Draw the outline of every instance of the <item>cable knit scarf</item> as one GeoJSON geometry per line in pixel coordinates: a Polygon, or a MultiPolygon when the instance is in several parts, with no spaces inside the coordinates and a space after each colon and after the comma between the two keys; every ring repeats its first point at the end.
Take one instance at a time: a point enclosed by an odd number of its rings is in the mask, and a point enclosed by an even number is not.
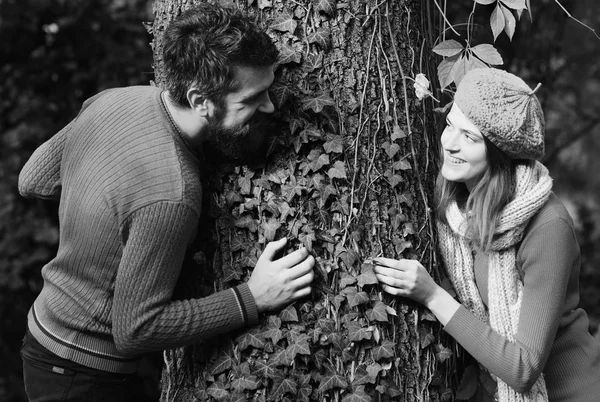
{"type": "MultiPolygon", "coordinates": [[[[446,211],[448,226],[438,222],[438,231],[440,238],[440,247],[446,268],[461,303],[483,321],[490,324],[493,329],[506,337],[512,342],[517,331],[523,290],[523,283],[516,266],[516,245],[522,238],[528,222],[538,212],[548,199],[552,186],[552,181],[546,168],[538,162],[532,167],[518,166],[517,171],[516,196],[504,209],[498,223],[496,234],[489,257],[489,274],[488,315],[475,282],[473,256],[466,237],[466,217],[455,202],[446,211]]],[[[497,397],[499,401],[533,401],[537,402],[548,401],[546,385],[542,374],[528,393],[520,393],[514,390],[499,378],[497,382],[497,397]]]]}

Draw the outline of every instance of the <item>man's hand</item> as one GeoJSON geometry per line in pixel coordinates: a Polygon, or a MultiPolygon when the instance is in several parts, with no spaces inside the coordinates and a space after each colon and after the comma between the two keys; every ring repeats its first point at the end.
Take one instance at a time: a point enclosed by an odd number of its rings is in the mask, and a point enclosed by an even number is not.
{"type": "Polygon", "coordinates": [[[277,310],[300,298],[308,296],[311,292],[310,285],[314,277],[313,268],[315,260],[304,247],[276,260],[276,253],[286,245],[288,239],[284,238],[269,243],[259,258],[248,282],[248,286],[255,300],[259,312],[277,310]]]}

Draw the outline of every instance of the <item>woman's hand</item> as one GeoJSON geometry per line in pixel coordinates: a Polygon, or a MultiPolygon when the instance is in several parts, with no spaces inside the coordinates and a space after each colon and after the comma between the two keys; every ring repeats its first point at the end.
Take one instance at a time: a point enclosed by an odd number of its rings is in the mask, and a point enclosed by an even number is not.
{"type": "Polygon", "coordinates": [[[416,301],[426,306],[439,287],[434,281],[424,267],[416,260],[409,260],[405,259],[399,260],[380,257],[372,259],[375,265],[374,271],[385,292],[397,296],[407,297],[416,301]]]}
{"type": "Polygon", "coordinates": [[[373,258],[374,271],[377,278],[382,285],[384,291],[392,295],[406,297],[416,301],[422,304],[430,310],[438,319],[442,325],[446,325],[460,306],[460,305],[452,296],[434,281],[424,267],[417,260],[398,260],[380,257],[373,258]]]}

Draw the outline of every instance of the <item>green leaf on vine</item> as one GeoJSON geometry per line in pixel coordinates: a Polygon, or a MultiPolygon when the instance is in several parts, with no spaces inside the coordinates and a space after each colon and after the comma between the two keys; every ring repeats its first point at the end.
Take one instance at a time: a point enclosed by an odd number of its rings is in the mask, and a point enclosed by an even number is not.
{"type": "Polygon", "coordinates": [[[290,393],[295,395],[297,392],[297,385],[295,381],[282,375],[282,376],[274,379],[274,382],[272,387],[272,391],[269,397],[269,400],[274,400],[276,401],[283,397],[285,394],[290,393]]]}
{"type": "Polygon", "coordinates": [[[327,184],[321,191],[321,198],[323,202],[326,202],[329,198],[330,196],[334,196],[338,195],[338,192],[336,188],[331,184],[327,184]]]}
{"type": "Polygon", "coordinates": [[[499,65],[503,64],[503,60],[500,54],[492,45],[488,44],[481,44],[471,48],[473,53],[482,61],[491,65],[499,65]]]}
{"type": "Polygon", "coordinates": [[[379,301],[377,301],[373,307],[373,308],[368,311],[367,312],[367,313],[371,312],[368,316],[369,320],[374,321],[384,322],[388,322],[388,317],[387,306],[383,302],[379,301]]]}
{"type": "Polygon", "coordinates": [[[501,0],[503,4],[512,9],[519,10],[527,9],[526,0],[501,0]]]}
{"type": "Polygon", "coordinates": [[[231,386],[233,390],[238,392],[242,392],[246,390],[253,390],[257,389],[259,384],[255,375],[246,376],[237,378],[233,380],[231,386]]]}
{"type": "Polygon", "coordinates": [[[211,375],[215,375],[220,373],[231,368],[234,362],[231,356],[227,352],[223,352],[212,365],[210,369],[211,375]]]}
{"type": "Polygon", "coordinates": [[[393,143],[389,144],[391,143],[387,141],[383,143],[381,147],[383,148],[389,157],[389,158],[393,158],[400,149],[400,147],[397,143],[393,143]]]}
{"type": "Polygon", "coordinates": [[[430,330],[424,327],[419,327],[419,331],[420,345],[421,349],[423,349],[430,345],[436,339],[430,330]]]}
{"type": "Polygon", "coordinates": [[[343,289],[350,285],[357,283],[357,279],[353,276],[346,272],[342,272],[339,282],[339,289],[343,289]]]}
{"type": "Polygon", "coordinates": [[[324,149],[326,153],[342,153],[343,151],[343,137],[340,135],[333,135],[329,137],[328,136],[328,141],[323,144],[324,149]]]}
{"type": "Polygon", "coordinates": [[[237,218],[234,222],[234,226],[240,228],[248,229],[252,232],[257,232],[258,228],[258,221],[250,215],[248,214],[244,214],[237,218]]]}
{"type": "Polygon", "coordinates": [[[324,107],[329,106],[335,106],[335,102],[328,94],[322,94],[315,97],[302,100],[302,109],[305,110],[311,109],[316,113],[321,113],[324,107]]]}
{"type": "Polygon", "coordinates": [[[274,240],[276,235],[277,230],[281,227],[281,223],[279,222],[277,218],[272,217],[267,219],[267,220],[262,222],[261,226],[263,230],[263,233],[267,242],[270,242],[274,240]]]}
{"type": "Polygon", "coordinates": [[[244,393],[242,392],[234,392],[228,400],[228,402],[244,402],[246,401],[246,397],[244,393]]]}
{"type": "Polygon", "coordinates": [[[308,342],[310,339],[307,334],[300,334],[296,341],[290,344],[286,350],[287,357],[291,362],[298,354],[305,355],[311,355],[310,347],[308,342]]]}
{"type": "Polygon", "coordinates": [[[322,67],[323,63],[323,54],[315,52],[310,52],[305,58],[304,62],[301,67],[304,71],[309,73],[313,71],[322,67]]]}
{"type": "Polygon", "coordinates": [[[373,384],[376,382],[376,378],[372,376],[368,373],[364,367],[360,366],[361,367],[358,367],[354,375],[354,380],[352,381],[352,385],[355,386],[367,384],[373,384]]]}
{"type": "Polygon", "coordinates": [[[309,382],[310,382],[311,376],[309,375],[299,375],[297,378],[298,388],[297,397],[297,401],[302,402],[310,402],[310,396],[312,392],[312,387],[309,382]]]}
{"type": "Polygon", "coordinates": [[[361,288],[366,285],[377,284],[378,281],[373,270],[373,265],[368,263],[363,263],[361,266],[361,272],[357,278],[358,284],[361,288]]]}
{"type": "Polygon", "coordinates": [[[254,172],[249,170],[243,175],[245,176],[240,176],[238,179],[238,184],[240,187],[240,193],[243,194],[251,194],[252,184],[252,180],[251,180],[255,173],[254,172]]]}
{"type": "Polygon", "coordinates": [[[277,367],[281,363],[272,358],[266,363],[260,360],[256,361],[254,366],[255,370],[255,373],[264,378],[273,378],[279,370],[280,371],[277,367]]]}
{"type": "Polygon", "coordinates": [[[306,158],[311,162],[309,165],[310,170],[314,171],[318,170],[324,166],[329,165],[330,161],[329,160],[329,155],[326,154],[317,149],[313,149],[306,158]]]}
{"type": "Polygon", "coordinates": [[[372,327],[367,327],[363,325],[356,321],[350,321],[345,324],[348,330],[348,337],[350,341],[357,342],[363,340],[368,340],[372,339],[373,329],[372,327]]]}
{"type": "Polygon", "coordinates": [[[336,9],[336,0],[316,0],[315,3],[315,10],[318,12],[322,11],[323,12],[330,16],[334,16],[336,9]]]}
{"type": "Polygon", "coordinates": [[[229,398],[230,394],[228,390],[226,389],[224,384],[220,382],[216,382],[210,385],[206,390],[207,394],[219,401],[227,400],[229,398]]]}
{"type": "Polygon", "coordinates": [[[277,350],[271,355],[270,359],[273,365],[281,365],[288,366],[293,362],[288,358],[288,354],[286,353],[286,349],[281,348],[277,348],[277,350]]]}
{"type": "Polygon", "coordinates": [[[435,53],[445,57],[452,57],[457,55],[464,50],[464,46],[455,40],[451,39],[442,42],[435,46],[432,50],[435,53]]]}
{"type": "Polygon", "coordinates": [[[289,305],[279,313],[279,318],[280,318],[282,322],[298,322],[298,315],[297,311],[293,305],[289,305]]]}
{"type": "Polygon", "coordinates": [[[364,304],[369,302],[369,297],[367,293],[363,291],[359,291],[354,287],[348,287],[342,291],[346,296],[350,307],[354,307],[359,305],[364,304]]]}
{"type": "Polygon", "coordinates": [[[315,43],[319,45],[323,50],[329,49],[331,44],[331,29],[324,27],[320,27],[315,31],[308,35],[308,39],[309,43],[315,43]]]}
{"type": "Polygon", "coordinates": [[[354,391],[354,392],[347,395],[343,397],[342,402],[371,402],[372,400],[371,396],[364,391],[364,386],[362,387],[358,387],[354,391]]]}
{"type": "Polygon", "coordinates": [[[395,170],[408,170],[412,169],[412,167],[407,159],[408,158],[408,154],[401,159],[395,162],[393,166],[395,170]]]}
{"type": "Polygon", "coordinates": [[[435,347],[436,351],[436,356],[439,362],[443,362],[447,360],[453,356],[453,353],[451,349],[445,347],[441,344],[437,344],[435,347]]]}
{"type": "Polygon", "coordinates": [[[240,350],[244,350],[250,346],[252,346],[256,348],[261,349],[265,346],[265,341],[262,337],[259,328],[254,328],[249,331],[243,334],[236,338],[236,342],[240,350]]]}
{"type": "Polygon", "coordinates": [[[477,390],[478,386],[478,380],[477,367],[474,365],[468,365],[465,370],[459,384],[456,396],[457,399],[468,400],[472,398],[475,394],[477,390]]]}
{"type": "Polygon", "coordinates": [[[321,393],[334,388],[347,388],[348,384],[346,377],[337,373],[331,373],[333,374],[322,376],[318,389],[318,392],[321,393]]]}
{"type": "Polygon", "coordinates": [[[299,64],[301,61],[301,53],[297,51],[294,47],[287,44],[282,44],[279,49],[279,58],[278,62],[282,65],[290,63],[294,63],[299,64]]]}
{"type": "Polygon", "coordinates": [[[298,182],[295,176],[290,176],[290,180],[289,184],[285,184],[281,186],[281,191],[283,196],[286,197],[287,202],[290,202],[296,195],[300,196],[305,188],[303,184],[298,182]]]}
{"type": "Polygon", "coordinates": [[[382,344],[377,346],[373,347],[373,356],[374,360],[378,361],[382,359],[388,359],[394,357],[395,343],[390,340],[383,340],[382,344]]]}
{"type": "Polygon", "coordinates": [[[393,127],[392,135],[391,136],[391,140],[394,141],[398,139],[404,138],[407,136],[405,132],[402,130],[398,124],[394,124],[393,127]]]}
{"type": "Polygon", "coordinates": [[[293,34],[297,26],[297,22],[294,20],[292,15],[286,12],[277,14],[270,25],[271,29],[282,32],[288,32],[293,34]]]}
{"type": "Polygon", "coordinates": [[[333,167],[329,169],[328,173],[327,173],[330,178],[336,178],[345,179],[346,177],[346,171],[344,162],[340,161],[336,161],[333,167]]]}
{"type": "MultiPolygon", "coordinates": [[[[293,92],[288,85],[286,85],[279,83],[274,83],[269,89],[270,98],[278,109],[280,109],[284,103],[294,95],[293,92]]],[[[281,56],[282,52],[280,52],[280,63],[281,61],[281,56]]],[[[298,55],[298,57],[298,63],[300,60],[298,55]]],[[[280,64],[285,64],[284,62],[280,64]]],[[[289,62],[294,60],[290,60],[289,62]]]]}

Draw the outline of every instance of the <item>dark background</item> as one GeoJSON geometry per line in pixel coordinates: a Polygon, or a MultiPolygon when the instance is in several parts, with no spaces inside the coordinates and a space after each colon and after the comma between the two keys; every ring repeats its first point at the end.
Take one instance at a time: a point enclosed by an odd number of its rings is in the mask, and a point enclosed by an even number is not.
{"type": "MultiPolygon", "coordinates": [[[[106,88],[129,85],[147,85],[153,77],[152,68],[151,38],[141,23],[153,19],[150,0],[0,0],[0,187],[0,402],[26,401],[22,387],[19,350],[25,327],[27,311],[41,287],[40,268],[54,256],[58,242],[57,205],[51,202],[23,199],[17,192],[18,173],[34,149],[56,132],[74,117],[85,99],[106,88]]],[[[543,86],[537,93],[546,113],[547,127],[547,154],[544,161],[555,180],[554,189],[569,209],[576,223],[582,253],[581,304],[589,313],[592,331],[597,337],[600,323],[600,248],[595,246],[600,243],[600,147],[600,39],[565,14],[554,0],[532,0],[533,20],[524,14],[511,43],[503,33],[496,43],[505,61],[504,68],[524,78],[533,87],[540,81],[543,86]]],[[[595,0],[565,0],[560,3],[574,16],[593,28],[600,29],[600,3],[595,0]]],[[[489,27],[485,26],[492,8],[479,6],[474,20],[482,25],[475,30],[475,41],[492,42],[489,27]]],[[[473,1],[449,1],[448,17],[452,23],[466,22],[473,1]]]]}

